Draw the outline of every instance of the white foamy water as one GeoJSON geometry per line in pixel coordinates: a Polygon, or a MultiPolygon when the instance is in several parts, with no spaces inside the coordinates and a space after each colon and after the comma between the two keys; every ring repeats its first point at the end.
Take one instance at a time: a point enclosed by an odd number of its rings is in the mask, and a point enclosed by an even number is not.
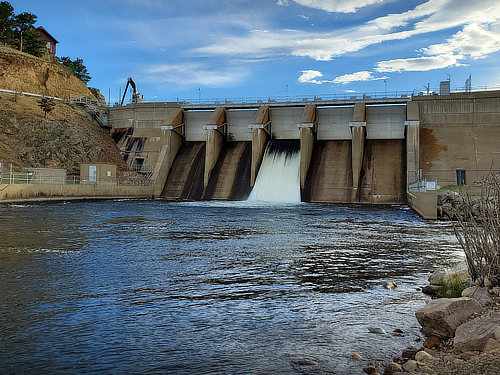
{"type": "Polygon", "coordinates": [[[272,145],[268,144],[256,181],[255,185],[248,199],[249,201],[262,202],[285,203],[301,203],[299,168],[300,164],[300,156],[299,152],[286,152],[273,150],[272,145]]]}

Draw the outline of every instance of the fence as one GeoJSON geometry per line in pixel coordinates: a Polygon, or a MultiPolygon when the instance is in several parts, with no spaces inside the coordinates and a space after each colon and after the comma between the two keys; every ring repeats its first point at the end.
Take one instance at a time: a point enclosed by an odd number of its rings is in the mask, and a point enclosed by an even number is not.
{"type": "Polygon", "coordinates": [[[112,178],[107,177],[104,181],[92,181],[79,178],[81,177],[76,175],[62,176],[47,176],[35,175],[30,172],[8,172],[6,173],[0,173],[0,185],[8,185],[19,184],[24,185],[28,184],[35,185],[37,184],[42,185],[106,185],[129,186],[151,186],[152,182],[151,177],[152,173],[143,174],[141,173],[130,173],[127,175],[119,176],[112,178]]]}
{"type": "Polygon", "coordinates": [[[420,192],[435,191],[439,189],[439,184],[438,186],[437,180],[432,179],[422,179],[408,185],[408,191],[411,192],[415,193],[420,192]]]}

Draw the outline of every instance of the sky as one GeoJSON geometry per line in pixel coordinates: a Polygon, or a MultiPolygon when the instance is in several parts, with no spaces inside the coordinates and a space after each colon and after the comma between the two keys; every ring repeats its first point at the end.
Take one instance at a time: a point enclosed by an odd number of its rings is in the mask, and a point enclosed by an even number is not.
{"type": "Polygon", "coordinates": [[[38,16],[38,25],[42,25],[59,40],[58,56],[83,57],[92,77],[89,85],[98,89],[115,103],[128,78],[132,76],[145,100],[207,99],[222,98],[294,96],[405,91],[421,92],[428,83],[433,88],[439,87],[439,82],[450,78],[453,88],[464,87],[466,79],[471,75],[473,87],[500,86],[500,0],[182,0],[89,0],[83,1],[53,0],[10,0],[17,12],[30,11],[38,16]]]}

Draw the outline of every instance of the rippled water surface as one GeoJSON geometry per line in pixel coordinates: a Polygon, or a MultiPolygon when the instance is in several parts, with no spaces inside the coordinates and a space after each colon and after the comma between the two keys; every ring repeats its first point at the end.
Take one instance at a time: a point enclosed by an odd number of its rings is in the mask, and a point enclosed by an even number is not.
{"type": "Polygon", "coordinates": [[[233,203],[192,203],[176,204],[151,201],[116,201],[0,206],[0,355],[1,373],[169,373],[192,374],[225,373],[282,374],[295,373],[318,374],[358,374],[365,362],[355,364],[349,359],[352,351],[361,351],[365,360],[384,360],[415,341],[418,331],[413,312],[425,299],[417,289],[434,266],[456,262],[460,255],[450,227],[441,223],[425,223],[405,207],[382,208],[317,205],[279,206],[271,207],[233,203]],[[385,280],[395,280],[400,287],[392,291],[382,288],[385,280]],[[369,327],[380,327],[390,334],[380,335],[367,332],[369,327]],[[394,337],[389,333],[396,328],[404,330],[404,337],[394,337]]]}

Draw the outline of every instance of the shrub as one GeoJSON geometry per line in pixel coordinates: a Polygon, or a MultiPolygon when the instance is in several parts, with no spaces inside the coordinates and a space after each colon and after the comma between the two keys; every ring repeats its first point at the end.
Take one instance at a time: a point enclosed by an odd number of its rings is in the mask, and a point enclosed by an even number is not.
{"type": "Polygon", "coordinates": [[[457,298],[462,296],[463,290],[469,287],[469,280],[463,276],[463,273],[454,273],[449,275],[443,280],[443,284],[438,293],[439,298],[457,298]]]}
{"type": "Polygon", "coordinates": [[[451,210],[451,216],[454,221],[455,233],[465,253],[470,276],[476,284],[487,287],[500,286],[500,177],[491,173],[480,182],[480,192],[478,196],[465,189],[461,194],[461,201],[451,210]]]}

